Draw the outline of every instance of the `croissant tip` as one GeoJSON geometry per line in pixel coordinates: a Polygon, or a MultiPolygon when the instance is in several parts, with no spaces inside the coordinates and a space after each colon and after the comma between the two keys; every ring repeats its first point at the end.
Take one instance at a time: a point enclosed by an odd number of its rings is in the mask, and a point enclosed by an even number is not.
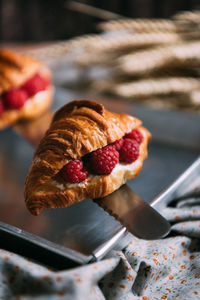
{"type": "Polygon", "coordinates": [[[33,208],[35,209],[31,209],[30,211],[32,215],[37,216],[40,214],[41,209],[37,208],[33,208]]]}

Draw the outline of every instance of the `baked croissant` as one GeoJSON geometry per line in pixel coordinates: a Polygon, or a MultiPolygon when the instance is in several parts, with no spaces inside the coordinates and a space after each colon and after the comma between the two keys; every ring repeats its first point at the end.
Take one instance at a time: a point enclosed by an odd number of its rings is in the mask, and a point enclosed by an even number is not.
{"type": "Polygon", "coordinates": [[[51,104],[53,96],[53,88],[51,82],[51,78],[52,76],[50,70],[42,63],[32,58],[21,55],[7,49],[0,49],[0,130],[12,124],[20,119],[29,119],[37,117],[47,110],[51,104]]]}
{"type": "Polygon", "coordinates": [[[41,210],[45,208],[55,208],[68,206],[76,202],[89,198],[91,199],[104,197],[117,189],[128,180],[137,176],[141,169],[145,158],[147,157],[147,145],[151,137],[151,135],[148,130],[141,126],[141,121],[135,117],[125,114],[118,114],[105,110],[103,105],[91,101],[82,100],[78,101],[73,101],[59,109],[55,114],[49,129],[44,137],[41,141],[34,155],[33,161],[25,183],[25,200],[28,208],[32,214],[38,215],[41,210]]]}

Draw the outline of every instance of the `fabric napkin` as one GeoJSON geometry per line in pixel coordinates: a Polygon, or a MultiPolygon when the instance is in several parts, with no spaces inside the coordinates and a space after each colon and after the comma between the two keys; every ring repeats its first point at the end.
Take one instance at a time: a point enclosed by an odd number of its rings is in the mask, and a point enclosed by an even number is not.
{"type": "Polygon", "coordinates": [[[42,300],[60,299],[79,300],[101,300],[105,299],[114,300],[161,300],[159,299],[191,300],[200,299],[200,206],[197,200],[193,199],[189,199],[181,202],[175,207],[165,207],[161,213],[172,223],[172,230],[170,235],[164,239],[160,240],[147,241],[138,239],[130,234],[127,236],[125,245],[122,251],[114,250],[110,251],[106,258],[101,261],[84,266],[60,272],[53,271],[15,254],[0,249],[0,299],[13,300],[29,300],[33,299],[42,300]]]}

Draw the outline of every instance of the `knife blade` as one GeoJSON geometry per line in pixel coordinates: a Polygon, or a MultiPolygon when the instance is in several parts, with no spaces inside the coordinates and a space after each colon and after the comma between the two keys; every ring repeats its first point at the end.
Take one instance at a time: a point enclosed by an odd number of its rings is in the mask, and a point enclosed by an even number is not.
{"type": "Polygon", "coordinates": [[[132,190],[126,185],[124,185],[116,191],[103,198],[93,200],[101,207],[116,219],[124,226],[135,236],[142,239],[150,240],[159,239],[165,236],[169,233],[170,229],[170,225],[168,221],[139,196],[132,190]]]}

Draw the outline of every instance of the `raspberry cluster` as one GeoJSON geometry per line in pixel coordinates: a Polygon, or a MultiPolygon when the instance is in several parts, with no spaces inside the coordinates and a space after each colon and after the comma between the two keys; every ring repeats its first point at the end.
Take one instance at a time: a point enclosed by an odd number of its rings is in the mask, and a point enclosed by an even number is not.
{"type": "Polygon", "coordinates": [[[0,98],[0,115],[7,109],[20,109],[25,103],[28,98],[33,96],[37,93],[41,91],[46,89],[50,83],[47,79],[42,77],[38,74],[36,74],[22,85],[21,87],[15,88],[3,94],[0,98]]]}
{"type": "Polygon", "coordinates": [[[124,139],[128,138],[134,140],[135,140],[140,144],[141,144],[143,140],[143,136],[141,132],[137,129],[133,129],[132,131],[126,134],[125,133],[124,139]]]}
{"type": "Polygon", "coordinates": [[[120,150],[123,144],[124,140],[123,138],[120,139],[111,144],[118,152],[120,150]]]}
{"type": "Polygon", "coordinates": [[[119,151],[120,158],[120,162],[125,163],[132,163],[138,158],[139,154],[139,145],[137,141],[129,138],[125,138],[124,141],[123,145],[119,151]]]}
{"type": "Polygon", "coordinates": [[[4,108],[3,101],[2,97],[0,97],[0,115],[4,112],[4,108]]]}
{"type": "Polygon", "coordinates": [[[63,178],[68,182],[73,183],[79,183],[83,181],[87,178],[88,174],[88,171],[84,168],[83,163],[81,160],[72,160],[67,164],[65,165],[61,171],[62,173],[63,178]]]}
{"type": "Polygon", "coordinates": [[[95,151],[91,153],[90,158],[90,164],[92,167],[94,173],[100,175],[106,175],[110,174],[115,166],[119,161],[119,154],[117,150],[111,145],[109,145],[107,146],[102,148],[95,151]]]}
{"type": "Polygon", "coordinates": [[[78,183],[83,181],[87,178],[90,173],[97,175],[109,175],[119,161],[122,163],[128,164],[132,163],[138,159],[139,155],[139,146],[143,140],[143,136],[141,132],[137,129],[133,129],[130,133],[125,134],[124,137],[102,148],[96,150],[86,155],[83,159],[75,160],[70,161],[67,165],[65,165],[61,171],[61,174],[64,180],[70,183],[78,183]]]}

